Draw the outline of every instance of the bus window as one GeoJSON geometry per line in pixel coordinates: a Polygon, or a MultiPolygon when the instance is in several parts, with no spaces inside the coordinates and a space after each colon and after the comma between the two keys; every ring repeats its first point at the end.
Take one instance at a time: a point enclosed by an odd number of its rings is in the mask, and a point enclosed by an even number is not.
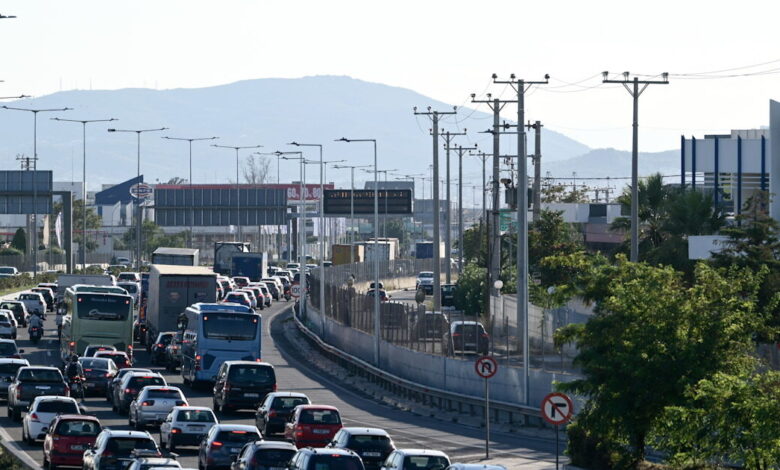
{"type": "Polygon", "coordinates": [[[211,312],[203,316],[203,333],[205,338],[212,339],[235,340],[254,340],[257,335],[258,329],[258,317],[254,315],[242,313],[211,312]]]}
{"type": "Polygon", "coordinates": [[[128,307],[130,300],[126,298],[100,295],[79,294],[77,300],[79,304],[78,311],[78,318],[83,319],[117,321],[122,321],[126,320],[130,311],[128,307]]]}

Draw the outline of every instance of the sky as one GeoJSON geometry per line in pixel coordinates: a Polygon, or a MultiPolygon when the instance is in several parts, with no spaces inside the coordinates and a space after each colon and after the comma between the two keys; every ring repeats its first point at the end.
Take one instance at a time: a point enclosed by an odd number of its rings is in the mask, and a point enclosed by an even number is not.
{"type": "MultiPolygon", "coordinates": [[[[141,0],[0,0],[0,14],[18,17],[0,20],[0,43],[4,44],[0,69],[0,96],[24,94],[38,96],[67,89],[171,88],[208,86],[255,78],[342,75],[407,88],[454,105],[469,106],[470,94],[511,97],[511,89],[491,83],[491,74],[537,80],[549,73],[550,85],[532,88],[526,95],[526,116],[593,147],[631,148],[631,96],[619,85],[601,85],[601,71],[611,71],[615,79],[625,70],[646,78],[670,72],[670,85],[652,85],[640,96],[640,147],[644,152],[678,148],[681,134],[721,133],[736,128],[753,128],[768,124],[768,99],[780,97],[780,36],[775,32],[780,3],[765,1],[658,1],[653,2],[564,0],[544,2],[492,1],[390,1],[141,0]],[[686,74],[737,69],[707,76],[686,74]]],[[[506,118],[516,117],[514,105],[505,107],[506,118]]]]}

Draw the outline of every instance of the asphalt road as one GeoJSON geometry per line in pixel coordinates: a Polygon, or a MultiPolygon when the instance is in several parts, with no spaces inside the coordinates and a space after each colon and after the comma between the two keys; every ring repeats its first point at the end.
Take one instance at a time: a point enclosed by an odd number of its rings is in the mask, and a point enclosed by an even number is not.
{"type": "MultiPolygon", "coordinates": [[[[480,429],[420,416],[379,403],[356,390],[351,390],[309,365],[307,361],[285,337],[282,329],[290,327],[289,316],[290,303],[280,302],[262,312],[264,324],[263,360],[275,365],[279,391],[305,392],[314,403],[334,405],[340,410],[345,426],[378,427],[388,430],[398,448],[430,448],[446,451],[454,461],[475,461],[484,456],[484,431],[480,429]]],[[[554,443],[547,439],[494,432],[491,437],[491,454],[500,456],[550,462],[554,460],[554,443]]],[[[48,317],[44,339],[35,347],[28,341],[26,332],[20,333],[19,346],[25,350],[24,356],[34,365],[60,365],[56,350],[58,343],[52,315],[48,317]]],[[[211,407],[211,392],[206,390],[194,390],[183,385],[180,376],[169,373],[157,366],[151,367],[145,350],[139,349],[136,353],[136,366],[149,367],[164,375],[169,384],[181,387],[191,405],[211,407]]],[[[103,397],[89,397],[84,402],[88,413],[97,416],[103,425],[118,429],[129,429],[126,417],[114,413],[103,397]]],[[[21,426],[13,422],[6,416],[4,402],[0,406],[0,427],[11,436],[17,446],[26,452],[37,462],[42,462],[41,445],[29,446],[21,441],[21,426]]],[[[254,424],[252,412],[245,411],[218,415],[220,422],[254,424]]],[[[197,448],[177,448],[183,466],[197,469],[197,448]]],[[[159,441],[158,430],[149,428],[149,432],[159,441]]]]}

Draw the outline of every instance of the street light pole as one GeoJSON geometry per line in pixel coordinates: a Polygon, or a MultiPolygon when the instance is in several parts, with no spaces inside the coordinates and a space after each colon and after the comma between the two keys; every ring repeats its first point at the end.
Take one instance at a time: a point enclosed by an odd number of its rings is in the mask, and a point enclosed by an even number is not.
{"type": "Polygon", "coordinates": [[[194,194],[192,172],[192,141],[202,141],[219,139],[216,137],[194,138],[184,138],[165,136],[163,138],[168,140],[183,141],[187,141],[189,148],[189,179],[190,201],[190,224],[188,244],[191,249],[193,246],[193,237],[194,213],[194,194]]]}
{"type": "Polygon", "coordinates": [[[212,147],[221,148],[234,149],[236,153],[236,197],[237,219],[236,218],[237,226],[237,234],[236,241],[242,241],[242,229],[240,213],[240,189],[239,170],[240,166],[239,155],[239,150],[244,149],[262,148],[262,145],[248,146],[232,146],[212,144],[212,147]]]}
{"type": "Polygon", "coordinates": [[[73,122],[82,124],[83,151],[82,180],[82,198],[83,202],[82,227],[82,237],[80,249],[82,269],[86,268],[86,255],[87,219],[86,215],[87,205],[86,172],[86,125],[90,123],[109,122],[118,120],[114,118],[104,119],[85,120],[65,119],[57,117],[52,118],[52,120],[63,122],[73,122]]]}
{"type": "MultiPolygon", "coordinates": [[[[305,248],[306,240],[306,209],[305,186],[306,173],[305,172],[306,161],[301,151],[292,151],[282,152],[278,151],[276,152],[282,159],[289,160],[300,160],[300,190],[299,194],[300,198],[299,215],[300,227],[298,231],[298,249],[300,269],[299,268],[300,290],[299,312],[304,313],[306,310],[306,252],[305,248]],[[286,157],[281,155],[297,155],[297,157],[286,157]]],[[[324,315],[322,315],[322,323],[324,327],[324,315]]]]}
{"type": "Polygon", "coordinates": [[[351,176],[350,209],[350,235],[349,239],[350,243],[350,264],[354,263],[354,214],[354,173],[356,168],[366,168],[371,166],[369,165],[334,165],[334,169],[350,169],[351,176]]]}
{"type": "Polygon", "coordinates": [[[11,110],[32,112],[34,117],[34,133],[33,137],[34,142],[33,163],[33,198],[32,209],[33,213],[31,214],[33,223],[32,237],[33,267],[33,275],[37,276],[37,253],[38,249],[37,228],[37,162],[38,158],[37,151],[37,116],[39,112],[59,112],[72,110],[72,108],[44,109],[33,109],[13,107],[6,106],[2,106],[3,109],[11,110]]]}

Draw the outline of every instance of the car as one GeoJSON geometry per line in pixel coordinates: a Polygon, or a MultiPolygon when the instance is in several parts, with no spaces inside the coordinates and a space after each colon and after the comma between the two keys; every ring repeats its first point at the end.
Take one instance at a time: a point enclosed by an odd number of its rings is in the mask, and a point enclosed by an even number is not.
{"type": "Polygon", "coordinates": [[[8,358],[21,359],[21,354],[24,354],[24,349],[19,349],[16,344],[15,340],[11,339],[0,339],[0,358],[8,358]]]}
{"type": "Polygon", "coordinates": [[[68,385],[59,369],[54,367],[34,366],[25,366],[18,369],[15,377],[8,387],[8,399],[7,403],[8,417],[15,421],[21,421],[21,413],[29,407],[36,397],[46,395],[56,395],[68,397],[70,392],[68,385]]]}
{"type": "Polygon", "coordinates": [[[202,439],[203,435],[207,434],[214,425],[218,424],[218,420],[211,409],[206,407],[184,406],[174,406],[160,426],[160,446],[174,453],[178,446],[191,445],[198,445],[202,439]]]}
{"type": "Polygon", "coordinates": [[[140,282],[130,281],[121,281],[117,282],[117,286],[122,288],[126,290],[128,294],[132,297],[135,305],[137,305],[140,301],[140,293],[141,289],[140,282]]]}
{"type": "Polygon", "coordinates": [[[215,378],[215,383],[213,389],[213,409],[218,412],[247,408],[255,410],[265,395],[275,391],[277,387],[274,368],[271,364],[263,362],[235,360],[237,361],[225,361],[220,367],[215,378]]]}
{"type": "Polygon", "coordinates": [[[150,350],[150,359],[153,364],[160,364],[164,362],[167,347],[175,333],[172,330],[167,332],[160,332],[157,337],[154,343],[149,346],[150,350]]]}
{"type": "Polygon", "coordinates": [[[117,282],[128,282],[141,283],[141,278],[140,273],[134,272],[129,272],[125,271],[119,273],[117,277],[117,282]]]}
{"type": "Polygon", "coordinates": [[[231,466],[231,470],[258,470],[285,469],[288,463],[297,452],[296,447],[288,442],[278,441],[256,441],[245,444],[231,466]]]}
{"type": "MultiPolygon", "coordinates": [[[[378,283],[378,288],[381,290],[385,289],[384,288],[384,284],[381,282],[378,283]]],[[[371,281],[373,282],[370,282],[369,287],[371,289],[375,289],[375,282],[371,281]]]]}
{"type": "Polygon", "coordinates": [[[310,405],[298,405],[293,411],[289,420],[285,426],[284,437],[295,444],[297,448],[310,447],[324,447],[331,442],[334,436],[342,426],[339,410],[333,406],[308,404],[310,405]]]}
{"type": "Polygon", "coordinates": [[[333,469],[346,470],[364,470],[364,466],[359,456],[351,450],[343,449],[325,449],[308,448],[304,449],[300,449],[291,460],[287,468],[289,470],[329,470],[333,469]]]}
{"type": "Polygon", "coordinates": [[[421,271],[418,275],[416,279],[416,290],[423,289],[426,294],[433,295],[433,289],[434,273],[431,271],[421,271]]]}
{"type": "Polygon", "coordinates": [[[230,467],[233,461],[233,456],[237,456],[246,443],[261,440],[262,436],[256,426],[231,424],[215,424],[198,446],[198,470],[209,470],[226,469],[230,467]]]}
{"type": "Polygon", "coordinates": [[[151,369],[141,368],[137,368],[132,368],[119,369],[115,377],[109,382],[108,387],[106,391],[106,401],[110,403],[113,401],[113,396],[115,388],[126,374],[133,372],[138,372],[146,374],[153,374],[153,371],[151,369]]]}
{"type": "Polygon", "coordinates": [[[273,297],[273,299],[277,301],[281,299],[284,286],[281,280],[277,277],[272,277],[268,278],[264,278],[257,284],[263,284],[267,286],[273,297]]]}
{"type": "Polygon", "coordinates": [[[232,280],[237,288],[241,288],[245,287],[249,284],[250,280],[248,277],[244,276],[233,276],[232,280]]]}
{"type": "Polygon", "coordinates": [[[289,419],[295,407],[299,405],[311,403],[310,399],[303,393],[291,392],[273,392],[267,394],[258,408],[255,413],[255,424],[265,437],[274,434],[280,434],[284,432],[285,424],[289,419]]]}
{"type": "Polygon", "coordinates": [[[26,307],[24,303],[20,301],[6,301],[8,300],[0,302],[0,309],[12,311],[20,327],[26,328],[29,318],[29,314],[26,307]]]}
{"type": "Polygon", "coordinates": [[[8,310],[0,310],[0,338],[4,338],[17,339],[18,325],[14,315],[12,311],[8,310]]]}
{"type": "Polygon", "coordinates": [[[87,345],[82,356],[83,357],[94,357],[97,352],[108,351],[116,351],[116,347],[111,345],[87,345]]]}
{"type": "Polygon", "coordinates": [[[246,306],[252,308],[252,303],[248,294],[244,292],[232,291],[224,298],[223,302],[228,303],[235,303],[246,306]]]}
{"type": "MultiPolygon", "coordinates": [[[[390,297],[385,290],[379,290],[378,293],[379,291],[380,302],[387,302],[389,301],[390,297]]],[[[377,291],[374,289],[370,289],[366,292],[366,296],[369,297],[373,298],[377,291]]]]}
{"type": "Polygon", "coordinates": [[[82,467],[84,450],[94,445],[96,438],[103,429],[97,417],[79,414],[60,414],[53,419],[44,437],[43,450],[43,469],[48,470],[55,470],[60,466],[69,466],[82,467]]]}
{"type": "Polygon", "coordinates": [[[457,284],[441,284],[441,307],[455,307],[455,292],[457,288],[457,284]]]}
{"type": "Polygon", "coordinates": [[[132,367],[132,362],[126,352],[120,351],[97,351],[93,357],[100,358],[98,357],[108,358],[112,360],[119,369],[127,368],[132,367]]]}
{"type": "Polygon", "coordinates": [[[112,405],[113,411],[117,412],[121,414],[127,412],[131,403],[142,389],[147,386],[154,385],[164,386],[168,384],[160,374],[154,373],[132,372],[125,375],[119,383],[114,388],[114,392],[112,405]]]}
{"type": "Polygon", "coordinates": [[[59,414],[82,414],[81,409],[75,399],[70,397],[49,395],[38,396],[33,400],[22,421],[22,440],[31,445],[37,440],[43,440],[46,432],[53,419],[59,414]]]}
{"type": "Polygon", "coordinates": [[[245,288],[240,288],[232,292],[231,295],[233,294],[242,293],[246,294],[249,299],[250,303],[250,307],[254,309],[264,309],[264,300],[262,296],[258,297],[257,293],[247,287],[243,287],[245,288]]]}
{"type": "Polygon", "coordinates": [[[395,449],[387,458],[379,470],[407,470],[430,469],[443,469],[449,466],[451,462],[447,454],[441,451],[426,449],[395,449]]]}
{"type": "Polygon", "coordinates": [[[343,427],[337,432],[328,448],[348,449],[353,451],[360,456],[363,463],[366,469],[379,469],[391,452],[395,450],[395,446],[390,436],[385,430],[376,428],[343,427]]]}
{"type": "Polygon", "coordinates": [[[442,351],[445,351],[447,355],[451,356],[456,352],[471,352],[484,355],[488,354],[489,346],[489,336],[480,322],[474,321],[459,321],[450,322],[450,329],[446,331],[442,339],[442,351]]]}
{"type": "Polygon", "coordinates": [[[0,266],[0,274],[10,275],[12,276],[16,276],[20,274],[17,268],[16,267],[8,266],[0,266]]]}
{"type": "Polygon", "coordinates": [[[131,260],[129,258],[125,257],[117,257],[116,259],[116,263],[119,265],[123,265],[126,267],[130,265],[131,264],[131,260]]]}
{"type": "Polygon", "coordinates": [[[18,295],[16,300],[24,303],[27,311],[32,314],[36,314],[45,315],[46,309],[46,303],[43,295],[37,292],[27,291],[19,294],[18,295]]]}
{"type": "Polygon", "coordinates": [[[293,275],[289,270],[283,269],[279,269],[281,270],[277,270],[274,274],[274,276],[282,278],[286,278],[289,281],[291,281],[293,275]]]}
{"type": "Polygon", "coordinates": [[[182,364],[182,352],[183,332],[177,331],[173,336],[169,344],[166,346],[165,353],[164,363],[167,370],[173,372],[182,364]]]}
{"type": "Polygon", "coordinates": [[[127,468],[127,470],[140,470],[163,469],[182,469],[181,464],[173,458],[169,457],[147,457],[145,452],[132,454],[136,457],[127,468]]]}
{"type": "Polygon", "coordinates": [[[449,321],[447,316],[444,312],[438,311],[426,311],[422,314],[415,315],[411,323],[410,334],[412,341],[427,340],[440,340],[445,333],[449,328],[449,321]]]}
{"type": "Polygon", "coordinates": [[[2,358],[0,361],[0,399],[7,399],[8,393],[8,385],[16,375],[19,368],[29,366],[29,361],[25,359],[7,358],[2,358]]]}
{"type": "Polygon", "coordinates": [[[147,456],[162,457],[156,442],[148,432],[142,431],[135,431],[104,429],[97,436],[94,446],[84,451],[83,458],[82,470],[124,470],[134,452],[145,451],[147,456]]]}
{"type": "Polygon", "coordinates": [[[288,271],[292,269],[299,270],[301,266],[300,263],[290,262],[291,263],[287,263],[286,268],[288,271]]]}
{"type": "Polygon", "coordinates": [[[54,311],[55,293],[50,289],[46,287],[42,287],[38,286],[31,289],[32,292],[40,293],[43,297],[46,304],[46,308],[50,311],[54,311]]]}
{"type": "Polygon", "coordinates": [[[265,297],[265,304],[268,308],[272,305],[274,298],[273,293],[272,293],[270,288],[268,284],[263,283],[259,283],[258,285],[262,292],[265,297]]]}
{"type": "Polygon", "coordinates": [[[138,394],[130,404],[128,412],[128,424],[137,429],[143,429],[147,426],[152,425],[157,425],[164,421],[174,406],[187,406],[188,403],[183,392],[178,387],[166,386],[145,386],[138,394]]]}
{"type": "Polygon", "coordinates": [[[83,368],[85,380],[84,383],[84,393],[85,397],[89,393],[96,393],[100,395],[105,395],[109,385],[117,374],[119,370],[112,360],[108,358],[96,357],[80,357],[79,360],[83,368]]]}

